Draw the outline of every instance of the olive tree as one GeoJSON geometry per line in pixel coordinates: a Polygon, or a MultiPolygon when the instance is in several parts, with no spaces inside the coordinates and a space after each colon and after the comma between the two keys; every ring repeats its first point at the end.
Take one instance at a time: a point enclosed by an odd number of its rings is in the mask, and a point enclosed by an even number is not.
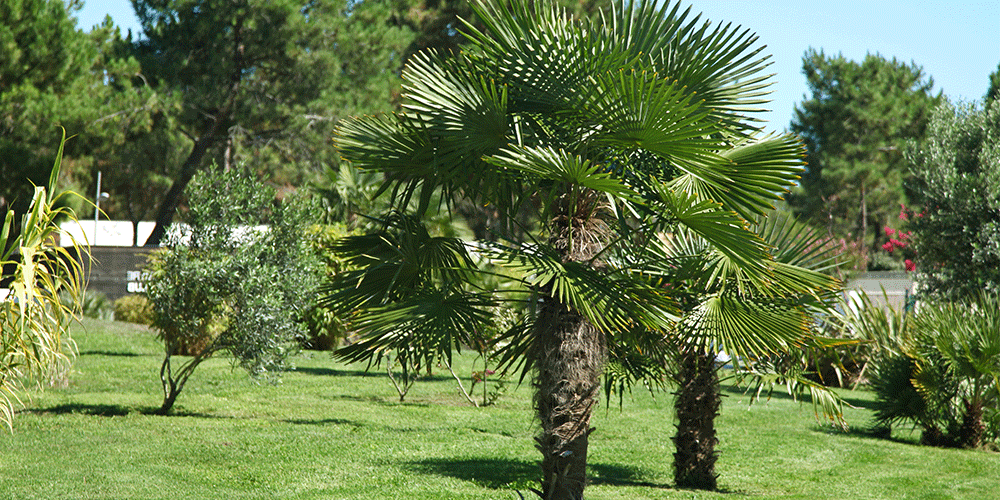
{"type": "Polygon", "coordinates": [[[188,192],[190,208],[185,225],[170,233],[167,248],[154,254],[147,269],[146,294],[154,305],[155,319],[153,324],[164,344],[164,359],[160,370],[164,399],[158,414],[168,414],[182,389],[199,364],[215,353],[231,353],[233,361],[255,376],[269,376],[282,369],[286,358],[294,349],[303,333],[304,296],[310,291],[317,270],[303,237],[306,217],[305,205],[294,200],[276,201],[273,190],[264,187],[249,170],[234,168],[227,171],[209,170],[196,176],[188,192]]]}

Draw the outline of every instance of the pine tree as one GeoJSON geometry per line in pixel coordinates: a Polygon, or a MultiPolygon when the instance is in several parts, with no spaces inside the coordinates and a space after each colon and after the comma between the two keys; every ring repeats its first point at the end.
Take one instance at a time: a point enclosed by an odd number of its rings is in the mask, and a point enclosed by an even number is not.
{"type": "Polygon", "coordinates": [[[899,213],[900,205],[907,203],[903,187],[905,172],[901,151],[906,139],[922,137],[931,111],[941,97],[932,94],[933,80],[925,75],[919,66],[870,54],[860,63],[846,59],[841,54],[833,58],[811,49],[803,57],[803,68],[812,96],[796,107],[791,129],[805,140],[808,150],[808,166],[800,186],[788,200],[796,212],[833,236],[859,241],[870,250],[878,250],[880,244],[879,233],[899,213]]]}

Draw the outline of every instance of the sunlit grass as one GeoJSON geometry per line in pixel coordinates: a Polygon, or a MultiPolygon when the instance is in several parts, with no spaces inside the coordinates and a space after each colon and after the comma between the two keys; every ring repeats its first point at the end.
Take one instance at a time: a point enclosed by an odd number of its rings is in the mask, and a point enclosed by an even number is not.
{"type": "MultiPolygon", "coordinates": [[[[150,331],[124,324],[88,320],[74,332],[80,350],[67,388],[36,393],[14,422],[14,434],[0,435],[0,498],[146,499],[151,498],[229,499],[280,498],[311,499],[516,499],[519,488],[528,499],[537,474],[529,386],[512,387],[496,406],[478,409],[468,404],[445,369],[416,384],[402,404],[383,372],[335,363],[326,353],[306,352],[296,358],[297,371],[285,374],[278,385],[254,383],[225,359],[212,359],[200,368],[178,400],[177,416],[151,416],[161,400],[158,375],[161,348],[150,331]]],[[[978,499],[997,497],[995,486],[1000,473],[1000,454],[919,447],[905,431],[891,441],[873,439],[860,432],[840,433],[815,421],[810,405],[779,397],[751,407],[740,391],[727,390],[720,426],[720,494],[672,489],[672,423],[669,395],[636,391],[619,412],[616,403],[596,411],[589,460],[592,483],[587,490],[587,499],[712,499],[735,498],[841,499],[978,499]]],[[[870,398],[866,392],[846,393],[860,407],[848,410],[847,419],[858,429],[866,427],[871,411],[861,408],[870,398]]],[[[472,354],[459,359],[455,370],[464,375],[472,371],[472,354]]]]}

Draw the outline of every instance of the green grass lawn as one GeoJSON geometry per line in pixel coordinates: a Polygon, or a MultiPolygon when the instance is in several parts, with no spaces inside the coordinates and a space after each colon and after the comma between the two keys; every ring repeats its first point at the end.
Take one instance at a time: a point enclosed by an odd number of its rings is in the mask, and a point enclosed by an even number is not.
{"type": "MultiPolygon", "coordinates": [[[[147,414],[162,402],[158,376],[161,348],[150,331],[133,325],[87,320],[74,331],[79,350],[67,387],[36,393],[16,417],[13,434],[0,434],[0,499],[285,499],[518,499],[515,490],[534,486],[537,473],[529,386],[513,387],[495,406],[477,409],[468,404],[445,369],[416,384],[402,404],[383,372],[364,373],[364,366],[348,366],[332,361],[327,353],[306,352],[294,359],[297,369],[284,375],[280,384],[255,383],[224,359],[213,359],[200,366],[175,406],[176,415],[164,417],[147,414]]],[[[723,413],[719,419],[721,494],[673,489],[671,396],[637,391],[619,411],[615,402],[596,411],[589,458],[591,483],[587,499],[971,499],[1000,498],[1000,454],[929,448],[912,445],[915,436],[898,432],[891,441],[835,431],[815,420],[811,406],[780,397],[751,407],[740,391],[727,389],[723,413]]],[[[844,393],[860,407],[848,411],[847,420],[859,429],[868,425],[867,392],[844,393]]],[[[458,359],[457,372],[471,373],[472,355],[458,359]]]]}

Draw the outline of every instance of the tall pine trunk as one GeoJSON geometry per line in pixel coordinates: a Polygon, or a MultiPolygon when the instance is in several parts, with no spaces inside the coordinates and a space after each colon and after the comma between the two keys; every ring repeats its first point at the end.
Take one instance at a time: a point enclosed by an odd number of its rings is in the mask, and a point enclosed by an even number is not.
{"type": "Polygon", "coordinates": [[[674,455],[675,481],[677,487],[707,490],[715,490],[717,486],[717,475],[714,468],[717,457],[715,446],[718,442],[714,425],[714,421],[719,412],[721,401],[718,376],[712,355],[704,352],[688,350],[681,353],[679,385],[675,401],[675,407],[678,421],[676,434],[674,440],[676,450],[674,455]]]}

